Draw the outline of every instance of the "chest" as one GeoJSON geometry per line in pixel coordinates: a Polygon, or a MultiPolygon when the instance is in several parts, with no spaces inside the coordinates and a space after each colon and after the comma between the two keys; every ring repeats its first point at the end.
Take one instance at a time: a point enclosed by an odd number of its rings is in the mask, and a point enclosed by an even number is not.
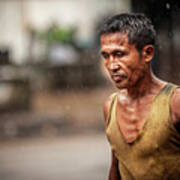
{"type": "Polygon", "coordinates": [[[125,103],[117,102],[116,111],[116,120],[120,131],[124,138],[126,142],[131,143],[136,139],[145,125],[147,118],[149,115],[151,109],[152,103],[152,99],[150,98],[141,102],[129,102],[125,103]]]}

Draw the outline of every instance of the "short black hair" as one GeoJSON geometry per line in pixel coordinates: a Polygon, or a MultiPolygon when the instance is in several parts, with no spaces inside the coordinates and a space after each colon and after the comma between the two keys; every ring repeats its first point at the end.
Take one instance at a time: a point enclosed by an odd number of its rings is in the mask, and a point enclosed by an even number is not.
{"type": "Polygon", "coordinates": [[[106,19],[100,27],[99,32],[100,36],[106,34],[110,33],[114,33],[118,32],[123,33],[128,35],[128,40],[129,44],[135,44],[137,49],[137,50],[141,51],[144,46],[149,44],[154,45],[156,44],[156,32],[153,25],[151,21],[148,17],[141,13],[122,13],[124,14],[119,14],[106,19]]]}

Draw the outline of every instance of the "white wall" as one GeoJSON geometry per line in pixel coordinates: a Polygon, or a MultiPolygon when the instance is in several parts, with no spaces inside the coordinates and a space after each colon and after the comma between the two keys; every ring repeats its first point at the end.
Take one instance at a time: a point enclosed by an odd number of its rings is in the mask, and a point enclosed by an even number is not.
{"type": "Polygon", "coordinates": [[[54,21],[59,22],[59,24],[66,25],[77,25],[78,23],[78,28],[79,38],[84,39],[88,39],[92,37],[94,30],[93,32],[94,23],[97,19],[99,17],[110,11],[116,13],[118,12],[129,11],[130,7],[130,0],[54,0],[50,1],[50,0],[46,1],[40,0],[32,0],[26,2],[26,12],[27,18],[31,25],[32,25],[38,28],[43,28],[47,26],[49,24],[54,21]]]}
{"type": "Polygon", "coordinates": [[[21,1],[0,1],[0,47],[10,47],[11,51],[12,58],[14,58],[15,59],[17,63],[21,63],[26,57],[27,53],[27,39],[26,34],[23,28],[22,20],[21,1]]]}

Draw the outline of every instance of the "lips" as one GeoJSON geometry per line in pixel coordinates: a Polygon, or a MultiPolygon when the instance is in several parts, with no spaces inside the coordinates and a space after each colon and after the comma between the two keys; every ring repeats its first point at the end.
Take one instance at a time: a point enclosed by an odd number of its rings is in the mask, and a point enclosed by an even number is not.
{"type": "Polygon", "coordinates": [[[112,78],[115,82],[119,82],[127,78],[127,75],[123,74],[121,75],[113,75],[111,76],[112,78]]]}

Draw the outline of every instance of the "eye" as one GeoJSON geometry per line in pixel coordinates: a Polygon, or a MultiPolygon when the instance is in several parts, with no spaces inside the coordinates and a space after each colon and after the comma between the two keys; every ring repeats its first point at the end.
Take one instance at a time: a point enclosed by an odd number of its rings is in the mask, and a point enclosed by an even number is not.
{"type": "Polygon", "coordinates": [[[101,53],[101,54],[104,59],[109,59],[109,54],[104,52],[101,53]]]}
{"type": "Polygon", "coordinates": [[[115,57],[119,58],[125,55],[125,53],[120,51],[117,51],[114,53],[115,57]]]}

